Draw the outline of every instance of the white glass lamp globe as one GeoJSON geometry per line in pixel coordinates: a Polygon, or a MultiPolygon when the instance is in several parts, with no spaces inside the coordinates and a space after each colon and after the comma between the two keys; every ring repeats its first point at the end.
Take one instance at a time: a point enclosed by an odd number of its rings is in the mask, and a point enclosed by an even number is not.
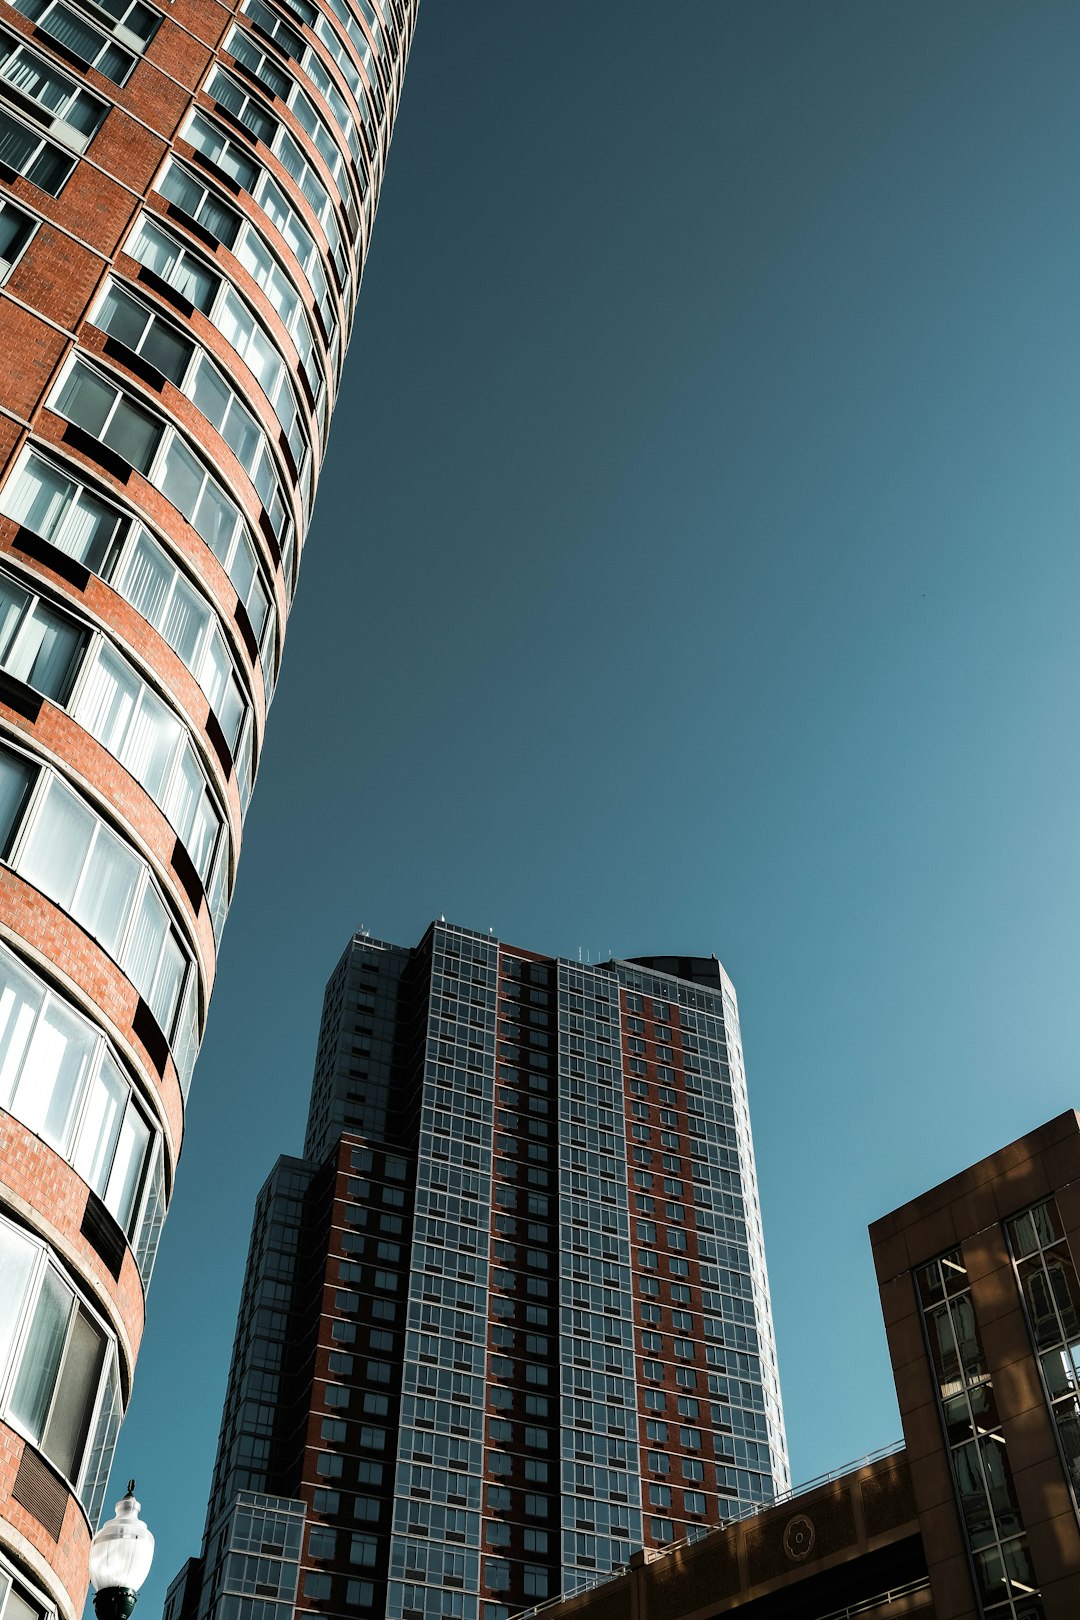
{"type": "Polygon", "coordinates": [[[140,1503],[134,1497],[134,1481],[130,1481],[127,1494],[116,1506],[115,1516],[101,1527],[92,1539],[89,1555],[90,1580],[99,1594],[116,1588],[130,1593],[133,1608],[135,1595],[150,1571],[155,1545],[153,1533],[139,1518],[140,1503]]]}

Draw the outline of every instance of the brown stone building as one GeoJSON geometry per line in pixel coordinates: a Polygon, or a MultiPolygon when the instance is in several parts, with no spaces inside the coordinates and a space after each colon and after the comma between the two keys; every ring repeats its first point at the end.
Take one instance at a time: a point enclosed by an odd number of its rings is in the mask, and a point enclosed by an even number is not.
{"type": "Polygon", "coordinates": [[[180,1151],[187,1091],[204,1023],[299,561],[343,363],[418,4],[411,0],[1,0],[0,30],[0,1620],[81,1611],[88,1554],[143,1328],[144,1297],[180,1151]]]}
{"type": "Polygon", "coordinates": [[[743,1620],[891,1620],[906,1615],[946,1620],[1074,1620],[1080,1613],[1080,1398],[1080,1294],[1073,1257],[1080,1249],[1080,1116],[1068,1112],[873,1224],[871,1237],[904,1433],[904,1446],[672,1550],[636,1552],[626,1572],[543,1611],[547,1620],[703,1620],[735,1613],[743,1620]]]}

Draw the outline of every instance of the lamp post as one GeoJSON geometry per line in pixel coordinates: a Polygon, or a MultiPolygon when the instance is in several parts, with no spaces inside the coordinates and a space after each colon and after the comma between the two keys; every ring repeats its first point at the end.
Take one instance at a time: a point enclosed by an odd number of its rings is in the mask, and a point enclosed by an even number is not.
{"type": "Polygon", "coordinates": [[[127,1494],[116,1506],[115,1516],[98,1530],[91,1541],[89,1556],[90,1580],[95,1589],[94,1606],[98,1620],[128,1620],[137,1601],[137,1593],[149,1573],[154,1551],[154,1536],[139,1517],[140,1504],[134,1496],[135,1480],[129,1480],[127,1494]]]}

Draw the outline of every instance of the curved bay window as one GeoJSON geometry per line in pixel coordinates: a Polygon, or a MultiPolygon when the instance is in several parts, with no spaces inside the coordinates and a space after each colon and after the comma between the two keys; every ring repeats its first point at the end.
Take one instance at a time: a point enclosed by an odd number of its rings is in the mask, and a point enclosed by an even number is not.
{"type": "Polygon", "coordinates": [[[164,1181],[160,1135],[104,1036],[4,947],[0,945],[0,1104],[70,1163],[97,1196],[132,1244],[144,1283],[149,1282],[164,1214],[164,1181]]]}
{"type": "Polygon", "coordinates": [[[122,1412],[116,1345],[111,1334],[50,1257],[44,1245],[5,1219],[0,1218],[0,1413],[72,1484],[92,1522],[99,1514],[122,1412]]]}

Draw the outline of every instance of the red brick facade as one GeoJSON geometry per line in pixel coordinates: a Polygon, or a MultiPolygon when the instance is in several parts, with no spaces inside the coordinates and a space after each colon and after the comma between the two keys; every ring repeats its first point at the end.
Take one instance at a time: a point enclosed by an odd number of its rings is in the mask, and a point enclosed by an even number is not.
{"type": "MultiPolygon", "coordinates": [[[[36,72],[104,103],[100,124],[83,140],[75,111],[59,119],[0,75],[0,114],[28,145],[44,136],[53,179],[29,157],[0,175],[0,600],[39,599],[25,610],[59,623],[81,649],[65,683],[47,674],[48,658],[13,652],[22,628],[0,640],[0,751],[31,785],[6,828],[0,878],[0,975],[33,976],[35,1005],[73,1009],[129,1089],[121,1106],[150,1136],[130,1209],[86,1144],[92,1113],[86,1081],[79,1079],[66,1123],[35,1114],[34,1091],[58,1083],[34,1047],[0,1121],[0,1230],[35,1242],[41,1264],[59,1273],[115,1349],[121,1406],[126,1405],[143,1324],[144,1283],[181,1148],[186,1083],[211,992],[221,922],[230,892],[310,503],[301,492],[316,480],[413,28],[418,0],[355,0],[348,8],[273,0],[268,10],[230,0],[175,0],[159,9],[71,0],[67,32],[2,0],[0,51],[30,50],[36,72]],[[79,888],[66,896],[64,865],[49,867],[48,894],[19,871],[52,783],[92,831],[79,888]],[[93,859],[116,848],[165,942],[159,975],[182,975],[166,1014],[135,899],[112,934],[93,859]],[[160,772],[91,688],[92,663],[118,655],[141,709],[175,751],[160,772]],[[189,304],[184,271],[163,278],[129,251],[142,213],[216,294],[189,304]],[[99,300],[110,282],[162,339],[142,353],[100,325],[99,300]],[[88,389],[121,390],[110,425],[90,406],[56,407],[75,355],[89,362],[88,389]],[[182,185],[207,187],[219,235],[160,192],[167,163],[183,161],[182,185]],[[217,63],[252,101],[245,117],[217,103],[204,86],[217,63]],[[261,80],[223,46],[235,22],[270,64],[261,80]],[[164,494],[173,444],[187,469],[201,469],[210,508],[175,475],[164,494]],[[115,525],[104,550],[82,549],[90,511],[115,525]],[[220,144],[214,157],[187,139],[195,107],[220,144]],[[132,561],[143,530],[172,585],[132,561]],[[71,50],[72,29],[104,42],[95,67],[71,50]],[[244,179],[276,199],[263,205],[232,174],[241,161],[244,179]],[[133,449],[148,422],[156,436],[153,456],[133,449]],[[213,409],[196,381],[205,374],[219,380],[213,409]],[[158,372],[162,343],[187,357],[158,372]],[[96,1189],[79,1176],[74,1161],[95,1164],[96,1189]],[[281,288],[298,296],[301,314],[284,309],[281,288]],[[267,616],[260,642],[250,603],[267,616]],[[59,490],[30,508],[33,489],[59,490]],[[201,606],[186,619],[187,591],[201,606]]],[[[17,1432],[0,1404],[0,1559],[71,1620],[83,1606],[90,1525],[84,1455],[58,1468],[40,1434],[17,1432]],[[12,1493],[24,1450],[34,1448],[65,1507],[47,1525],[12,1493]]],[[[23,1040],[0,1000],[0,1042],[23,1040]]],[[[14,1371],[0,1366],[0,1403],[7,1401],[14,1371]]]]}

